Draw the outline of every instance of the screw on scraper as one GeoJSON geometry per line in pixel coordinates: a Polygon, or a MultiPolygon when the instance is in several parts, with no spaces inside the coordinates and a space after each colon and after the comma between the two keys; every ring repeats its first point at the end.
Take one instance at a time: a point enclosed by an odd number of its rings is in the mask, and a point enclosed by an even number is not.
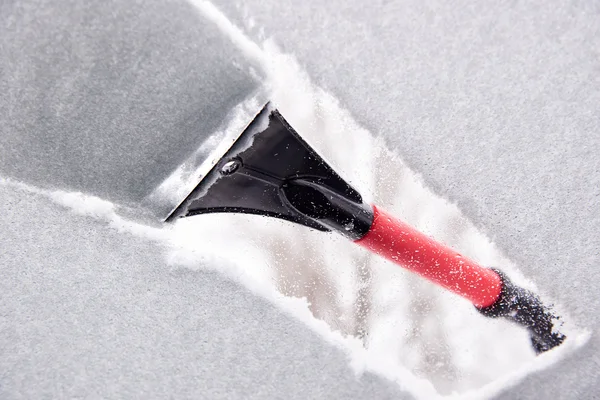
{"type": "Polygon", "coordinates": [[[224,175],[230,175],[237,171],[242,165],[242,164],[241,160],[237,159],[231,159],[222,166],[220,172],[224,175]]]}

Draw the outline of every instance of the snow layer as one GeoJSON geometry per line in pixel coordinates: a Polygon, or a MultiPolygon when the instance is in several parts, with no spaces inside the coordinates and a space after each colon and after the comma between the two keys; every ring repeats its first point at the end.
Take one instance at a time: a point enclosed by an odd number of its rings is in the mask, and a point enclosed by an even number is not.
{"type": "MultiPolygon", "coordinates": [[[[347,354],[355,372],[372,371],[391,379],[415,397],[435,398],[437,390],[462,390],[462,397],[489,397],[518,382],[529,373],[547,367],[582,343],[587,336],[574,334],[565,346],[533,361],[523,332],[500,322],[485,321],[466,304],[350,247],[347,242],[274,221],[247,217],[213,216],[184,221],[170,229],[149,227],[118,216],[123,205],[77,193],[40,191],[10,180],[2,184],[2,262],[6,277],[2,289],[2,371],[0,390],[8,397],[66,396],[135,397],[162,396],[193,397],[201,393],[209,397],[390,397],[400,395],[398,389],[367,373],[356,380],[340,352],[326,346],[265,303],[207,270],[216,270],[243,284],[303,321],[347,354]],[[366,352],[358,339],[346,338],[312,316],[307,309],[339,331],[354,334],[369,345],[366,352]],[[48,203],[48,199],[84,216],[75,216],[48,203]],[[450,348],[431,347],[440,334],[450,348]],[[309,302],[283,297],[279,292],[307,298],[309,302]],[[467,376],[447,374],[448,368],[457,368],[467,376]],[[479,390],[463,391],[490,382],[479,390]]],[[[304,71],[290,57],[256,45],[208,2],[195,2],[204,16],[216,23],[246,57],[263,65],[248,73],[256,78],[265,69],[274,100],[293,125],[366,195],[423,229],[485,263],[503,267],[524,284],[532,285],[456,208],[423,187],[421,180],[367,131],[360,127],[334,97],[311,85],[304,71]]],[[[455,184],[431,178],[442,162],[454,169],[468,159],[471,167],[487,162],[485,151],[468,152],[471,141],[458,158],[446,159],[443,152],[405,152],[416,135],[389,132],[405,114],[390,113],[389,90],[359,97],[343,66],[336,65],[341,77],[332,92],[374,132],[379,132],[413,164],[416,154],[439,158],[432,165],[416,162],[417,169],[433,187],[455,202],[462,190],[486,189],[490,186],[470,187],[464,177],[455,184]],[[373,104],[366,113],[360,104],[373,104]]],[[[66,168],[68,175],[31,167],[31,159],[42,164],[53,153],[16,151],[25,148],[9,127],[41,120],[34,106],[30,115],[13,115],[17,107],[8,108],[3,125],[2,154],[13,157],[2,166],[5,174],[49,187],[79,187],[97,193],[98,178],[74,175],[75,169],[66,168]]],[[[334,81],[307,59],[320,48],[330,50],[344,42],[345,30],[329,26],[324,35],[339,34],[331,49],[325,36],[314,40],[298,27],[287,32],[296,41],[300,62],[327,88],[334,81]]],[[[421,140],[442,140],[451,147],[463,140],[462,130],[439,130],[448,136],[426,136],[436,119],[424,118],[418,130],[421,140]]],[[[583,375],[579,357],[570,357],[567,375],[576,395],[594,383],[583,375]]],[[[568,306],[565,311],[585,316],[569,298],[546,281],[540,289],[568,306]]],[[[278,28],[256,4],[257,16],[247,26],[278,28]]],[[[12,78],[1,82],[12,87],[15,96],[37,84],[12,78]]],[[[331,57],[330,66],[343,60],[355,70],[362,60],[344,52],[331,57]]],[[[278,16],[292,16],[284,26],[289,29],[296,17],[310,9],[284,6],[278,16]]],[[[111,188],[116,174],[100,175],[103,190],[130,193],[120,184],[111,188]]],[[[484,180],[512,187],[493,170],[478,170],[484,180]]],[[[70,140],[58,160],[82,149],[80,140],[70,140]]],[[[15,15],[36,15],[31,3],[17,4],[15,15]]],[[[530,377],[524,390],[555,390],[530,377]]],[[[355,18],[351,5],[326,18],[355,18]]],[[[584,158],[580,165],[596,180],[594,161],[584,158]]],[[[584,259],[594,260],[594,242],[584,242],[584,259]]],[[[178,156],[178,163],[194,155],[196,148],[188,146],[178,156]]],[[[496,226],[475,215],[478,225],[496,234],[496,226]]],[[[97,104],[85,92],[83,84],[83,105],[95,111],[97,104]]],[[[62,131],[52,128],[41,145],[49,145],[62,131]]],[[[110,156],[112,149],[103,142],[92,151],[110,156]]],[[[190,18],[189,8],[172,2],[173,9],[190,18]]],[[[168,39],[148,42],[150,52],[156,43],[176,49],[168,39]]],[[[536,158],[515,157],[520,169],[525,167],[536,158]]],[[[136,82],[151,93],[157,81],[136,82]]],[[[147,105],[152,109],[164,100],[163,94],[147,105]]],[[[187,120],[175,107],[173,119],[187,120]]],[[[172,57],[165,57],[158,65],[168,67],[172,57]]],[[[18,132],[40,133],[20,125],[18,132]]],[[[379,21],[373,14],[364,23],[379,21]]],[[[173,171],[165,165],[160,175],[173,171]]],[[[196,57],[184,51],[190,63],[196,57]]],[[[103,129],[93,129],[102,139],[103,129]]],[[[158,10],[150,6],[147,16],[158,10]]]]}

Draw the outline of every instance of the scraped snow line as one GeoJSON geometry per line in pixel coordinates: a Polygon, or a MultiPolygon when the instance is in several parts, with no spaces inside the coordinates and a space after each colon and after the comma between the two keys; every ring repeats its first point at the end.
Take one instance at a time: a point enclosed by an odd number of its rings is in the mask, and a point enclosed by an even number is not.
{"type": "Polygon", "coordinates": [[[100,221],[106,222],[112,228],[124,233],[129,233],[138,236],[154,240],[169,240],[168,232],[163,229],[153,227],[128,220],[122,217],[117,213],[118,209],[113,203],[95,196],[89,195],[79,192],[69,192],[58,190],[51,190],[40,188],[30,185],[8,178],[0,177],[0,185],[22,191],[32,195],[36,195],[46,197],[54,203],[69,209],[76,214],[91,217],[100,221]]]}
{"type": "Polygon", "coordinates": [[[209,1],[199,0],[188,0],[188,2],[194,6],[198,10],[208,19],[214,22],[218,27],[243,53],[245,55],[255,62],[262,64],[265,68],[265,60],[264,53],[260,46],[248,38],[243,31],[233,24],[230,21],[222,12],[209,1]]]}

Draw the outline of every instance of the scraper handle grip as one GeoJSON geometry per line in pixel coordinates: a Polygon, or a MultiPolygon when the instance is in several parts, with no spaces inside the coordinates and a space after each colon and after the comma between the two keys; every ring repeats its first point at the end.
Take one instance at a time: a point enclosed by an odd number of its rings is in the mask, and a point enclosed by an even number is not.
{"type": "Polygon", "coordinates": [[[485,307],[490,306],[496,302],[500,295],[502,286],[501,278],[495,271],[481,266],[450,248],[436,241],[404,222],[399,220],[377,207],[373,206],[373,221],[369,231],[361,238],[354,242],[413,272],[467,299],[477,307],[485,307]]]}
{"type": "Polygon", "coordinates": [[[502,290],[499,298],[493,305],[486,307],[478,307],[477,310],[487,317],[495,318],[502,317],[520,325],[529,331],[531,342],[534,349],[537,354],[547,351],[561,344],[567,337],[556,329],[560,319],[553,313],[550,307],[545,306],[537,295],[530,291],[514,284],[510,280],[505,274],[498,270],[493,270],[502,278],[502,290]]]}

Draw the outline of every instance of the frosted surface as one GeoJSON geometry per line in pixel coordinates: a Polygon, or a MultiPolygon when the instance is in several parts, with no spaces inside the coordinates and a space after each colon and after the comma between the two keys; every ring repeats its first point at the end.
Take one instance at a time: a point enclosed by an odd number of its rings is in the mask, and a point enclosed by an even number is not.
{"type": "MultiPolygon", "coordinates": [[[[246,2],[241,6],[216,1],[227,15],[210,14],[205,2],[112,3],[58,7],[30,1],[2,4],[2,90],[0,124],[0,175],[45,187],[80,190],[129,206],[150,194],[183,160],[191,160],[206,136],[227,127],[231,110],[256,92],[264,71],[274,99],[291,122],[368,197],[484,263],[499,264],[530,286],[527,276],[578,325],[598,331],[596,278],[599,192],[598,81],[594,72],[598,41],[595,10],[580,3],[553,7],[526,5],[467,6],[456,3],[375,3],[368,8],[343,2],[246,2]],[[264,37],[270,37],[299,62],[261,48],[264,37]],[[310,79],[334,96],[316,89],[310,79]]],[[[169,230],[133,225],[115,217],[113,203],[74,194],[49,194],[10,183],[0,186],[2,287],[0,297],[0,397],[108,397],[230,397],[340,398],[405,397],[432,398],[439,392],[464,391],[489,383],[466,397],[587,398],[597,392],[598,340],[595,336],[581,349],[533,360],[522,330],[482,319],[466,304],[359,252],[340,240],[278,223],[249,218],[219,217],[186,221],[169,230]],[[308,306],[275,296],[273,290],[308,299],[311,313],[329,323],[330,329],[307,315],[308,306]],[[311,331],[247,290],[273,301],[310,326],[311,331]],[[342,340],[331,328],[360,338],[342,340]],[[354,376],[356,370],[378,373],[354,376]]]]}

